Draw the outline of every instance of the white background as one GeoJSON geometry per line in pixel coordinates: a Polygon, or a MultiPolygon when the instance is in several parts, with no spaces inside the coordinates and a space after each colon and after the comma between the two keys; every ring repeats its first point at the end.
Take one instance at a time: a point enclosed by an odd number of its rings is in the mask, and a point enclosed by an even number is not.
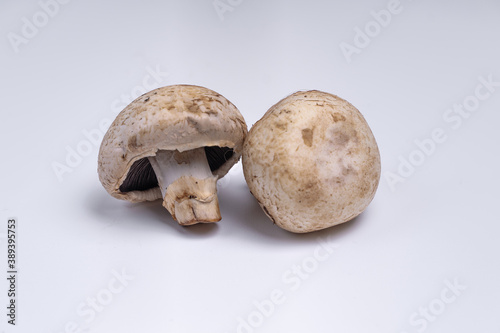
{"type": "Polygon", "coordinates": [[[384,27],[376,22],[372,13],[390,8],[387,1],[219,1],[229,7],[217,10],[212,0],[174,1],[74,1],[50,7],[31,1],[3,1],[0,8],[1,77],[1,184],[0,201],[2,270],[6,271],[6,226],[8,217],[18,218],[18,268],[17,326],[7,325],[7,280],[0,283],[1,326],[5,332],[274,332],[410,332],[500,332],[499,193],[500,86],[478,88],[483,100],[474,97],[481,77],[500,83],[500,3],[496,1],[458,1],[402,0],[384,27]],[[219,197],[223,220],[217,224],[184,228],[177,225],[159,202],[134,204],[111,198],[99,183],[96,170],[98,147],[84,136],[95,132],[143,89],[143,81],[152,87],[183,83],[205,86],[224,95],[238,107],[250,128],[276,101],[300,89],[320,89],[346,98],[362,112],[373,130],[381,151],[383,174],[375,200],[357,220],[316,233],[295,235],[273,225],[249,193],[239,163],[220,184],[219,197]],[[439,127],[447,139],[423,155],[414,140],[426,142],[439,127]],[[458,120],[449,108],[468,102],[471,116],[458,120]],[[272,291],[282,294],[279,304],[269,305],[272,291]],[[342,50],[348,43],[358,51],[346,56],[342,50]],[[411,158],[418,164],[413,170],[401,166],[411,158]],[[369,43],[355,32],[370,29],[369,43]],[[130,278],[121,284],[114,275],[123,273],[130,278]],[[390,174],[402,177],[390,187],[390,174]],[[72,150],[83,156],[67,161],[72,150]],[[92,298],[104,304],[92,310],[92,298]],[[466,290],[451,290],[449,284],[457,284],[466,290]],[[65,164],[63,175],[53,168],[65,164]],[[161,71],[153,81],[150,71],[161,71]]]}

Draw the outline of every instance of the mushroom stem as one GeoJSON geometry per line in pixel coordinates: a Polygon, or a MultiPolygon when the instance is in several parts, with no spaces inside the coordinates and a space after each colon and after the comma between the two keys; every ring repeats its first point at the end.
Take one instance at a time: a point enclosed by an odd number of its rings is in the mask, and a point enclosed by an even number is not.
{"type": "Polygon", "coordinates": [[[182,225],[190,225],[198,223],[216,222],[221,219],[218,203],[216,182],[218,177],[213,175],[210,169],[205,152],[205,149],[202,147],[183,152],[164,150],[158,150],[155,157],[149,157],[150,162],[156,175],[163,198],[163,206],[171,213],[172,217],[182,225]]]}

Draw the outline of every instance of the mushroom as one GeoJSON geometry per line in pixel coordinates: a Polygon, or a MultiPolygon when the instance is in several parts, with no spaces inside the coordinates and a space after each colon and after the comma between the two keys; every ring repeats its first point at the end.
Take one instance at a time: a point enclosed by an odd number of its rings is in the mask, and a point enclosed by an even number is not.
{"type": "Polygon", "coordinates": [[[241,114],[235,106],[220,94],[203,87],[188,85],[174,85],[156,89],[141,96],[128,105],[116,118],[105,135],[101,144],[98,160],[98,172],[100,181],[109,194],[116,198],[133,202],[150,201],[163,198],[163,205],[180,225],[187,225],[206,222],[216,222],[221,219],[218,202],[216,184],[240,158],[243,142],[247,132],[247,126],[241,114]]]}
{"type": "Polygon", "coordinates": [[[324,229],[351,220],[362,212],[373,199],[379,182],[381,170],[379,150],[374,137],[367,123],[359,111],[347,101],[329,93],[313,90],[297,92],[285,98],[270,108],[264,116],[249,131],[243,149],[243,165],[244,175],[250,190],[268,217],[278,226],[291,232],[302,233],[324,229]]]}

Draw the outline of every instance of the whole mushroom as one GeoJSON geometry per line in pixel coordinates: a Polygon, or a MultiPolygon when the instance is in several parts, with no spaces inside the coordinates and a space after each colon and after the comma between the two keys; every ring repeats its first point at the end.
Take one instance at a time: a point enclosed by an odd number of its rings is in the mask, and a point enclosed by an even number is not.
{"type": "Polygon", "coordinates": [[[244,175],[250,190],[270,219],[280,227],[292,232],[303,233],[323,229],[351,220],[362,212],[373,199],[380,179],[381,167],[378,146],[368,124],[358,110],[348,102],[334,95],[316,90],[297,92],[285,98],[270,108],[264,116],[249,131],[243,149],[243,165],[244,175]]]}
{"type": "Polygon", "coordinates": [[[241,114],[235,106],[220,94],[203,87],[188,85],[174,85],[156,89],[141,96],[128,105],[116,118],[103,138],[98,157],[98,172],[100,181],[109,194],[116,198],[134,202],[149,201],[163,198],[163,205],[180,225],[188,225],[204,222],[215,222],[221,219],[218,202],[216,182],[240,159],[244,139],[247,133],[247,126],[241,114]]]}

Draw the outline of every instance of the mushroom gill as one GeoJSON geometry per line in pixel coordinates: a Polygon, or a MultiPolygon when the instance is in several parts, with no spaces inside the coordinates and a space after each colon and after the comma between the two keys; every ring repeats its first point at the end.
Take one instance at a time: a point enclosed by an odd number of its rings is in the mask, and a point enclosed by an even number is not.
{"type": "MultiPolygon", "coordinates": [[[[119,188],[121,192],[140,191],[144,191],[158,186],[158,182],[157,177],[147,157],[134,161],[125,179],[119,188]]],[[[213,172],[220,168],[223,164],[233,156],[234,152],[232,148],[215,146],[206,146],[204,148],[210,169],[213,172]]]]}

